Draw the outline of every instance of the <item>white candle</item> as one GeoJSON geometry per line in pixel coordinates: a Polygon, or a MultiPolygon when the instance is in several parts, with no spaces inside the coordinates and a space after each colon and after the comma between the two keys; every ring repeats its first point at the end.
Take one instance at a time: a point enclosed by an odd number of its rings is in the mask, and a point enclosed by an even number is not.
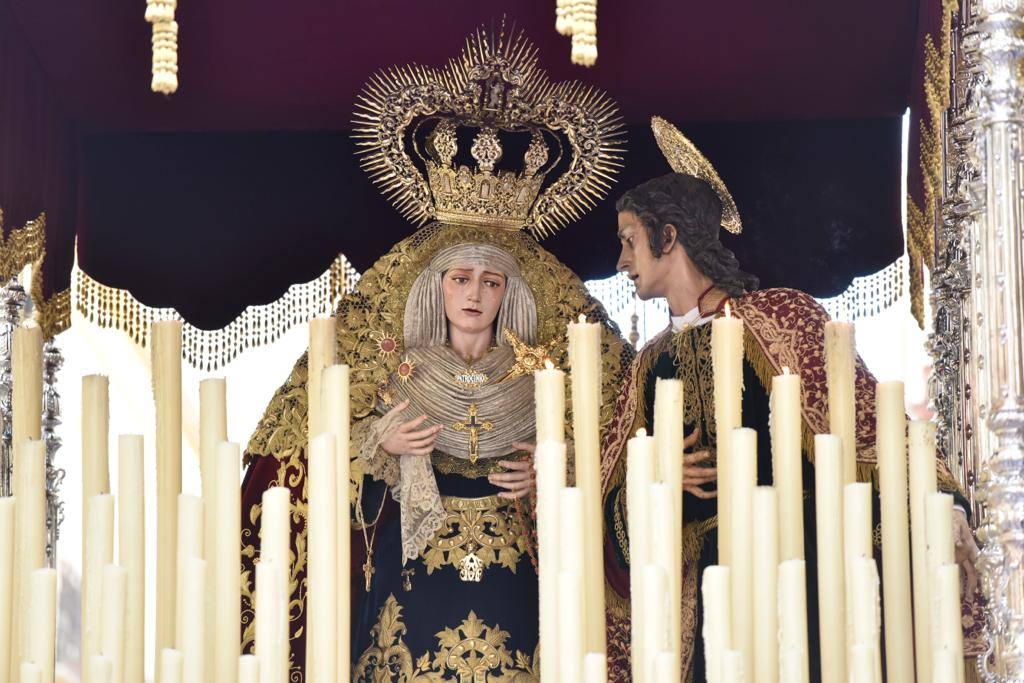
{"type": "Polygon", "coordinates": [[[259,683],[259,658],[255,655],[240,655],[238,661],[239,683],[259,683]]]}
{"type": "Polygon", "coordinates": [[[653,478],[655,452],[653,437],[647,436],[645,430],[639,430],[637,435],[627,441],[627,492],[630,577],[631,605],[631,644],[633,681],[643,682],[644,644],[644,630],[647,625],[642,613],[644,608],[642,569],[650,560],[650,512],[647,497],[653,478]]]}
{"type": "MultiPolygon", "coordinates": [[[[114,531],[114,497],[109,494],[102,494],[91,497],[87,503],[86,525],[90,528],[89,543],[85,550],[86,564],[84,572],[89,578],[84,584],[88,591],[85,597],[86,611],[83,617],[83,641],[82,662],[90,662],[91,658],[100,654],[102,642],[102,585],[103,567],[113,562],[114,531]]],[[[86,666],[86,680],[91,683],[91,667],[86,666]]]]}
{"type": "Polygon", "coordinates": [[[753,619],[753,547],[752,526],[753,522],[752,497],[757,484],[757,457],[756,430],[739,428],[732,431],[732,441],[729,450],[730,462],[731,536],[731,548],[732,648],[742,653],[744,662],[753,661],[754,624],[753,619]]]}
{"type": "Polygon", "coordinates": [[[322,374],[325,369],[335,363],[336,353],[336,319],[332,317],[311,319],[309,323],[309,349],[307,361],[308,436],[311,439],[320,434],[324,427],[322,420],[322,374]]]}
{"type": "Polygon", "coordinates": [[[43,683],[43,670],[36,664],[29,661],[23,661],[21,665],[19,682],[22,683],[43,683]]]}
{"type": "Polygon", "coordinates": [[[658,378],[655,387],[655,419],[654,423],[658,478],[668,487],[667,493],[672,501],[671,513],[666,520],[667,531],[654,530],[654,537],[664,541],[660,545],[667,553],[668,562],[663,562],[669,583],[669,635],[670,649],[676,660],[680,661],[681,630],[683,499],[683,462],[684,418],[683,385],[682,381],[658,378]]]}
{"type": "Polygon", "coordinates": [[[113,668],[113,664],[110,659],[102,655],[97,654],[90,657],[88,667],[88,680],[97,683],[112,683],[113,668]]]}
{"type": "MultiPolygon", "coordinates": [[[[285,683],[290,655],[288,635],[289,631],[288,622],[289,618],[288,605],[290,598],[290,579],[292,568],[290,547],[291,515],[290,490],[284,487],[270,487],[263,494],[260,534],[261,542],[260,558],[273,562],[273,570],[264,572],[272,575],[272,580],[277,582],[270,593],[272,601],[281,601],[274,609],[273,626],[269,632],[274,653],[271,660],[265,660],[257,644],[257,654],[261,659],[261,683],[285,683]],[[283,643],[280,642],[282,624],[284,631],[283,643]],[[283,652],[276,651],[283,647],[283,652]]],[[[259,610],[259,598],[257,594],[257,610],[259,610]]]]}
{"type": "Polygon", "coordinates": [[[745,660],[742,652],[737,650],[728,650],[723,653],[723,683],[742,683],[746,680],[745,673],[745,660]]]}
{"type": "Polygon", "coordinates": [[[560,571],[558,575],[559,587],[559,641],[561,649],[559,653],[560,667],[558,681],[568,683],[580,683],[582,675],[583,653],[583,588],[580,573],[576,571],[560,571]]]}
{"type": "MultiPolygon", "coordinates": [[[[12,445],[15,450],[15,469],[17,469],[17,447],[23,442],[29,439],[41,439],[42,395],[42,353],[43,341],[41,327],[30,321],[13,328],[11,359],[12,385],[12,445]]],[[[12,673],[12,679],[19,674],[16,667],[12,673]]],[[[15,481],[14,495],[18,494],[15,481]]]]}
{"type": "Polygon", "coordinates": [[[600,464],[601,344],[601,324],[581,321],[568,324],[568,345],[572,398],[576,486],[583,492],[584,519],[582,528],[587,571],[583,574],[585,625],[584,643],[586,651],[606,652],[604,555],[603,550],[603,524],[600,464]]]}
{"type": "Polygon", "coordinates": [[[536,431],[537,444],[547,441],[564,441],[565,411],[565,383],[564,372],[555,368],[547,360],[547,367],[534,373],[536,431]]]}
{"type": "Polygon", "coordinates": [[[203,499],[187,494],[180,494],[178,504],[178,530],[177,534],[178,546],[178,579],[176,603],[176,647],[185,654],[184,641],[189,621],[182,612],[186,596],[195,589],[180,577],[190,559],[203,559],[203,507],[203,499]]]}
{"type": "Polygon", "coordinates": [[[935,648],[931,654],[932,662],[932,669],[934,673],[931,683],[958,683],[958,673],[962,676],[964,665],[963,660],[958,660],[952,651],[943,647],[935,648]]]}
{"type": "Polygon", "coordinates": [[[731,641],[731,631],[730,568],[726,566],[712,565],[704,569],[701,588],[703,601],[703,630],[706,676],[708,683],[720,683],[723,679],[722,665],[724,652],[730,649],[731,641]]]}
{"type": "MultiPolygon", "coordinates": [[[[222,378],[210,378],[199,381],[199,414],[200,466],[204,504],[203,513],[203,535],[204,547],[202,557],[207,560],[209,576],[212,581],[220,574],[216,530],[220,508],[219,497],[222,493],[229,494],[229,483],[222,485],[217,482],[215,461],[218,445],[227,440],[226,395],[226,381],[222,378]]],[[[204,660],[206,664],[206,680],[234,683],[234,668],[237,657],[231,657],[232,664],[224,672],[225,678],[218,677],[215,673],[216,662],[224,662],[230,649],[219,653],[216,641],[220,631],[214,623],[216,593],[216,589],[208,591],[205,610],[205,621],[210,637],[206,639],[204,660]]],[[[236,556],[231,562],[234,573],[238,573],[236,556]]]]}
{"type": "Polygon", "coordinates": [[[851,591],[857,598],[851,602],[850,625],[851,631],[849,641],[854,644],[870,645],[874,658],[874,675],[878,682],[882,682],[881,650],[880,652],[881,612],[878,571],[874,560],[869,556],[860,556],[850,560],[851,575],[849,581],[851,591]]]}
{"type": "Polygon", "coordinates": [[[778,605],[779,615],[780,681],[803,683],[809,680],[809,670],[807,628],[806,573],[804,560],[789,560],[779,563],[778,605]]]}
{"type": "MultiPolygon", "coordinates": [[[[151,360],[156,417],[157,541],[156,572],[156,651],[174,646],[176,638],[177,572],[177,503],[181,488],[182,391],[181,366],[181,320],[154,322],[151,327],[151,360]]],[[[165,683],[158,668],[157,683],[165,683]]]]}
{"type": "Polygon", "coordinates": [[[887,676],[892,680],[905,681],[913,680],[914,672],[911,604],[906,436],[906,419],[904,411],[903,382],[880,382],[876,388],[877,445],[882,524],[882,563],[884,626],[887,676]]]}
{"type": "Polygon", "coordinates": [[[961,611],[959,565],[950,563],[945,563],[938,567],[933,599],[937,597],[938,629],[934,632],[936,636],[933,640],[933,648],[949,650],[956,665],[955,667],[957,683],[964,683],[963,648],[963,637],[961,611]]]}
{"type": "Polygon", "coordinates": [[[33,571],[30,577],[29,622],[26,652],[26,659],[40,667],[41,683],[54,683],[57,602],[57,571],[46,567],[33,571]]]}
{"type": "Polygon", "coordinates": [[[101,644],[100,653],[111,662],[111,683],[121,683],[127,680],[124,675],[126,621],[127,573],[125,569],[117,565],[109,564],[103,567],[102,584],[101,644]]]}
{"type": "Polygon", "coordinates": [[[585,683],[607,683],[607,667],[606,656],[601,653],[592,653],[585,654],[583,661],[583,679],[585,683]]]}
{"type": "Polygon", "coordinates": [[[15,445],[14,473],[15,505],[15,584],[16,608],[12,616],[12,678],[18,674],[17,665],[24,657],[27,639],[30,578],[33,571],[46,565],[45,553],[46,539],[45,454],[43,441],[27,439],[15,445]]]}
{"type": "MultiPolygon", "coordinates": [[[[81,425],[82,488],[82,522],[86,520],[86,504],[92,496],[111,492],[109,480],[109,382],[107,377],[100,375],[82,376],[81,389],[82,408],[81,425]]],[[[88,544],[89,529],[84,523],[81,530],[82,552],[82,568],[86,566],[85,549],[88,544]]],[[[87,576],[83,573],[81,587],[81,605],[82,615],[86,610],[85,597],[88,593],[87,576]]]]}
{"type": "Polygon", "coordinates": [[[332,365],[323,371],[322,403],[325,430],[334,435],[336,442],[337,540],[336,581],[338,597],[336,603],[338,631],[336,659],[339,679],[345,681],[349,680],[351,617],[351,544],[350,425],[349,367],[345,365],[332,365]]]}
{"type": "Polygon", "coordinates": [[[788,368],[784,368],[784,374],[775,376],[772,380],[770,426],[773,466],[773,482],[778,494],[779,520],[779,556],[781,560],[804,558],[802,454],[801,382],[799,375],[789,373],[788,368]]]}
{"type": "MultiPolygon", "coordinates": [[[[671,484],[657,481],[649,486],[651,558],[651,564],[660,568],[667,584],[664,593],[653,596],[664,606],[664,622],[667,630],[664,647],[649,644],[645,650],[653,667],[653,660],[663,649],[671,653],[678,649],[673,647],[675,634],[678,629],[673,629],[673,620],[681,619],[680,602],[676,602],[670,577],[676,570],[680,571],[681,549],[677,549],[674,540],[674,511],[676,503],[671,484]]],[[[644,612],[648,624],[653,623],[651,613],[645,605],[644,612]]],[[[648,603],[652,596],[647,595],[648,603]]],[[[655,642],[649,637],[649,643],[655,642]]],[[[645,591],[650,589],[645,584],[645,591]]]]}
{"type": "Polygon", "coordinates": [[[730,535],[727,530],[731,528],[730,518],[731,508],[729,497],[731,493],[729,452],[732,430],[741,426],[743,366],[743,323],[737,318],[729,317],[727,306],[726,316],[712,321],[712,352],[716,430],[718,510],[718,563],[724,565],[731,565],[730,535]]]}
{"type": "Polygon", "coordinates": [[[553,653],[540,658],[540,678],[547,681],[558,680],[558,577],[560,547],[559,540],[559,492],[566,484],[566,446],[564,442],[545,441],[538,444],[534,457],[537,487],[537,501],[536,505],[539,571],[538,576],[539,600],[540,652],[553,653]]]}
{"type": "Polygon", "coordinates": [[[655,681],[655,661],[658,654],[669,649],[669,605],[665,598],[668,591],[668,580],[663,567],[650,564],[643,568],[643,590],[644,644],[643,653],[646,660],[644,664],[644,680],[655,681]]]}
{"type": "Polygon", "coordinates": [[[855,353],[855,329],[852,323],[830,321],[825,324],[825,353],[828,393],[829,431],[840,438],[842,444],[843,462],[843,484],[847,484],[856,482],[855,353]]]}
{"type": "Polygon", "coordinates": [[[200,558],[190,557],[185,562],[180,575],[189,586],[181,605],[184,625],[182,649],[183,669],[183,680],[189,683],[200,683],[204,682],[205,666],[205,649],[204,644],[206,639],[205,618],[206,562],[200,558]]]}
{"type": "Polygon", "coordinates": [[[819,620],[819,635],[822,679],[823,683],[846,683],[846,638],[845,589],[843,539],[842,497],[843,491],[842,444],[838,436],[826,434],[815,435],[815,501],[816,505],[819,620]]]}
{"type": "Polygon", "coordinates": [[[909,479],[912,574],[915,657],[918,680],[928,681],[931,677],[931,655],[929,613],[928,565],[926,555],[925,497],[936,490],[935,424],[927,421],[915,420],[909,424],[909,479]]]}
{"type": "Polygon", "coordinates": [[[160,679],[165,683],[182,683],[183,665],[182,656],[180,651],[170,648],[166,648],[160,651],[159,666],[159,670],[160,679]]]}
{"type": "Polygon", "coordinates": [[[883,683],[879,680],[876,680],[875,673],[875,647],[869,643],[859,643],[852,646],[850,660],[850,683],[883,683]]]}
{"type": "Polygon", "coordinates": [[[677,674],[678,667],[676,664],[676,658],[674,652],[661,652],[656,655],[654,663],[654,683],[678,683],[681,679],[677,674]]]}
{"type": "Polygon", "coordinates": [[[765,634],[778,634],[778,609],[777,605],[779,540],[778,525],[778,502],[776,489],[762,485],[753,491],[753,519],[752,526],[754,547],[753,556],[753,597],[753,621],[755,634],[752,671],[754,683],[776,683],[778,679],[778,668],[779,658],[777,637],[765,636],[765,634]]]}
{"type": "Polygon", "coordinates": [[[5,683],[9,680],[9,673],[11,669],[12,621],[12,613],[16,604],[14,575],[15,571],[15,499],[11,497],[0,497],[0,682],[5,683]]]}
{"type": "Polygon", "coordinates": [[[309,456],[308,541],[307,570],[308,589],[306,639],[307,676],[311,683],[335,683],[337,676],[337,640],[338,636],[337,583],[338,536],[337,521],[336,439],[332,433],[326,432],[312,438],[309,456]]]}
{"type": "MultiPolygon", "coordinates": [[[[857,593],[853,580],[852,564],[857,557],[873,557],[872,491],[870,483],[854,483],[845,485],[843,492],[843,541],[845,588],[845,607],[848,624],[852,618],[854,601],[864,599],[857,593]]],[[[848,654],[855,641],[852,629],[848,627],[846,645],[848,654]]]]}
{"type": "Polygon", "coordinates": [[[127,573],[124,657],[124,681],[140,681],[144,679],[145,661],[145,512],[144,489],[144,448],[143,437],[138,435],[123,435],[119,437],[118,482],[118,561],[127,573]]]}
{"type": "Polygon", "coordinates": [[[241,582],[239,569],[241,540],[240,450],[237,443],[223,442],[216,445],[211,475],[221,488],[215,499],[215,522],[213,531],[216,541],[212,550],[214,565],[207,567],[209,580],[213,582],[208,601],[213,607],[212,632],[206,640],[214,644],[212,650],[213,664],[206,669],[214,671],[212,681],[219,683],[235,683],[238,677],[238,659],[240,652],[240,639],[239,635],[241,582]]]}
{"type": "Polygon", "coordinates": [[[256,566],[256,618],[255,651],[260,660],[260,683],[285,683],[288,679],[289,658],[288,639],[288,596],[283,590],[277,561],[265,556],[256,566]]]}
{"type": "MultiPolygon", "coordinates": [[[[936,492],[930,492],[925,495],[926,559],[926,571],[929,587],[939,585],[939,570],[942,565],[954,562],[954,551],[952,526],[953,500],[952,495],[936,492]]],[[[929,588],[930,600],[928,606],[930,631],[929,635],[933,651],[944,641],[941,631],[941,609],[940,596],[929,588]]]]}
{"type": "Polygon", "coordinates": [[[582,574],[586,565],[583,555],[583,540],[578,532],[582,526],[584,513],[583,506],[583,492],[578,488],[570,487],[560,489],[558,505],[560,530],[559,528],[560,545],[559,566],[559,571],[573,571],[582,574]]]}

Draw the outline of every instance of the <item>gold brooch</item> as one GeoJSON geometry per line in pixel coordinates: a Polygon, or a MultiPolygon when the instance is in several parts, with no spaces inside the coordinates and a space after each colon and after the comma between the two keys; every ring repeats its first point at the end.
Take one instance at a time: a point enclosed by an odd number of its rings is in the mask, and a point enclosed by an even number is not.
{"type": "Polygon", "coordinates": [[[537,346],[530,346],[520,339],[509,328],[503,328],[503,334],[512,346],[516,361],[506,374],[499,382],[504,382],[522,375],[530,374],[545,367],[545,361],[550,361],[553,367],[558,367],[554,363],[551,354],[560,339],[554,339],[545,345],[537,346]]]}

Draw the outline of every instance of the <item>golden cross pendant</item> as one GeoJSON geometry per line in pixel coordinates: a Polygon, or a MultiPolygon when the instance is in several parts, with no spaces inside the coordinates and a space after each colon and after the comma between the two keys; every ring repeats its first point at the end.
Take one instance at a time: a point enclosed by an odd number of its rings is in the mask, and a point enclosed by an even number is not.
{"type": "Polygon", "coordinates": [[[362,565],[365,582],[365,591],[370,592],[371,588],[372,578],[375,571],[372,561],[373,551],[368,549],[366,561],[362,565]]]}
{"type": "Polygon", "coordinates": [[[469,432],[470,442],[470,462],[475,464],[478,458],[479,452],[479,434],[480,430],[489,431],[493,428],[493,423],[489,421],[478,422],[478,409],[476,404],[470,404],[468,418],[465,422],[457,422],[452,425],[453,430],[458,432],[465,431],[469,432]]]}

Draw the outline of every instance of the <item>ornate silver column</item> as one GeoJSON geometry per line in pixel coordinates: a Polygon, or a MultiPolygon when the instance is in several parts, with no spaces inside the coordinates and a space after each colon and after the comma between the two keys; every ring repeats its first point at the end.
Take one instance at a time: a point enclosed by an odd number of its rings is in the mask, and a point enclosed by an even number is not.
{"type": "Polygon", "coordinates": [[[972,35],[976,36],[979,77],[975,84],[976,115],[968,152],[980,175],[970,186],[977,219],[970,222],[969,250],[973,274],[971,335],[977,381],[973,397],[989,440],[979,450],[980,479],[977,497],[984,506],[984,520],[978,534],[984,545],[979,564],[988,605],[992,655],[981,659],[980,669],[989,681],[1024,681],[1024,254],[1024,64],[1024,0],[979,0],[972,35]]]}

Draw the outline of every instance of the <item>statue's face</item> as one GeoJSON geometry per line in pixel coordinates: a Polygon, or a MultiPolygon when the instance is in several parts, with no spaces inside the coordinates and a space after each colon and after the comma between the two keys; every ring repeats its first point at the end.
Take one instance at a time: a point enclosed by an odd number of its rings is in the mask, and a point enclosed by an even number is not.
{"type": "Polygon", "coordinates": [[[636,288],[637,296],[642,300],[665,296],[664,283],[667,266],[663,259],[658,259],[652,251],[647,230],[633,211],[623,211],[618,214],[618,235],[621,245],[620,255],[617,264],[617,271],[626,273],[636,288]]]}
{"type": "Polygon", "coordinates": [[[445,312],[451,326],[460,331],[468,333],[478,333],[491,330],[499,311],[506,288],[506,278],[504,274],[489,269],[485,266],[456,266],[445,272],[442,281],[445,308],[445,312]]]}

